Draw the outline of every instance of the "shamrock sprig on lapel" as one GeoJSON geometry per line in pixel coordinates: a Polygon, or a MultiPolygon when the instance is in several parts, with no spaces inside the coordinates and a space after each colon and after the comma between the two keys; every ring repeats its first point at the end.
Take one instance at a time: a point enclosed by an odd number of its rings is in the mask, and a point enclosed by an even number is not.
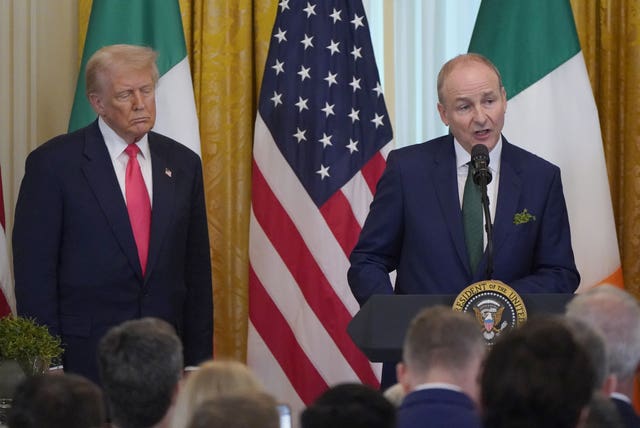
{"type": "Polygon", "coordinates": [[[533,221],[537,220],[536,219],[535,215],[533,215],[525,208],[523,211],[515,214],[513,219],[513,223],[516,225],[524,224],[533,221]]]}

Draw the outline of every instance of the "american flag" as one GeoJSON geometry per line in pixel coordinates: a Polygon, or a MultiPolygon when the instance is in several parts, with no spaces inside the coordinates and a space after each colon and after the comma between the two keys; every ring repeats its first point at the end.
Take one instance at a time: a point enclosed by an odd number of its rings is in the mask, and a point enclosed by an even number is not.
{"type": "Polygon", "coordinates": [[[254,137],[250,242],[248,363],[263,381],[268,390],[297,410],[309,403],[332,384],[347,381],[359,381],[373,385],[379,385],[379,368],[371,364],[352,342],[346,331],[347,324],[359,308],[347,284],[348,257],[357,240],[391,145],[392,132],[375,62],[368,25],[362,3],[354,0],[313,1],[281,0],[278,7],[262,84],[254,137]]]}
{"type": "Polygon", "coordinates": [[[8,244],[6,238],[6,228],[1,174],[0,172],[0,318],[11,314],[13,309],[13,313],[15,313],[15,300],[9,264],[8,251],[8,244]]]}

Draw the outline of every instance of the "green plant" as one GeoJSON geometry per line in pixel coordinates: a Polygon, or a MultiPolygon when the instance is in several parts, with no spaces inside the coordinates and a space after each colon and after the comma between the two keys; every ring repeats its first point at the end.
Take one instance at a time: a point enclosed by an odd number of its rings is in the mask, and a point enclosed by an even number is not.
{"type": "Polygon", "coordinates": [[[27,375],[34,375],[49,367],[52,360],[62,354],[61,340],[51,335],[46,327],[38,324],[33,319],[16,316],[8,316],[0,320],[0,360],[16,360],[27,375]]]}

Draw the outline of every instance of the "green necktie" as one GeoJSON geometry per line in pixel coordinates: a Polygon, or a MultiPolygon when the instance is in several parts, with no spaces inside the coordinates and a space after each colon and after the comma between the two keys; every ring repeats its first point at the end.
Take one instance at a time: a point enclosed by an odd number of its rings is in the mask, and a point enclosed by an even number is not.
{"type": "Polygon", "coordinates": [[[469,163],[468,174],[465,184],[463,196],[462,210],[465,240],[471,268],[474,273],[483,254],[483,216],[481,198],[481,192],[479,186],[474,183],[473,178],[473,168],[469,163]]]}

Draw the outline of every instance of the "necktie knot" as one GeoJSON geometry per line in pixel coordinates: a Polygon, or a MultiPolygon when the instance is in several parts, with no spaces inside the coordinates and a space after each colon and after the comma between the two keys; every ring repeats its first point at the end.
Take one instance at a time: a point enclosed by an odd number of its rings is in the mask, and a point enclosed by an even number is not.
{"type": "Polygon", "coordinates": [[[125,147],[125,152],[129,157],[130,158],[135,158],[140,151],[140,148],[134,143],[132,144],[128,144],[126,148],[125,147]]]}

